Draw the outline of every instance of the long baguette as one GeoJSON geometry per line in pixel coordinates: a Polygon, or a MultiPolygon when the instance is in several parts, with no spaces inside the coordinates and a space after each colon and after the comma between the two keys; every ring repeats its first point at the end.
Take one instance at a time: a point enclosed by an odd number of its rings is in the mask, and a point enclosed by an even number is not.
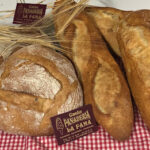
{"type": "Polygon", "coordinates": [[[88,7],[90,8],[86,8],[86,12],[92,17],[98,28],[104,37],[111,47],[114,52],[119,56],[121,56],[121,51],[120,53],[119,45],[117,39],[117,33],[118,27],[122,19],[123,19],[131,12],[127,11],[123,11],[118,9],[106,7],[88,7]]]}
{"type": "Polygon", "coordinates": [[[128,78],[129,84],[131,88],[132,94],[139,110],[145,123],[146,123],[149,129],[150,129],[150,24],[149,20],[150,16],[150,11],[148,10],[143,10],[139,11],[136,11],[130,14],[127,18],[123,20],[118,32],[118,39],[121,51],[121,53],[124,65],[126,69],[126,73],[128,78]]]}
{"type": "MultiPolygon", "coordinates": [[[[103,40],[100,34],[94,25],[91,20],[85,12],[83,12],[78,16],[72,20],[71,24],[67,27],[63,34],[59,37],[61,45],[68,48],[69,55],[66,53],[71,59],[80,73],[81,81],[83,85],[84,93],[84,98],[85,104],[92,104],[93,108],[94,114],[98,123],[102,125],[115,139],[120,140],[125,140],[130,136],[133,124],[133,112],[131,100],[129,90],[126,83],[124,78],[117,64],[112,57],[109,52],[104,41],[103,40]]],[[[61,15],[62,16],[56,20],[58,20],[55,25],[58,32],[60,26],[60,22],[65,21],[65,15],[61,15]]]]}

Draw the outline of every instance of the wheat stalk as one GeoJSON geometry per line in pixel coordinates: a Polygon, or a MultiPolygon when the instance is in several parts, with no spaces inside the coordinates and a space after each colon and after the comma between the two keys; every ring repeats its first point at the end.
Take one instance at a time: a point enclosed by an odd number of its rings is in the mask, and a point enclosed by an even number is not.
{"type": "Polygon", "coordinates": [[[78,13],[82,11],[85,6],[86,5],[82,5],[85,4],[86,0],[82,0],[82,1],[76,4],[71,0],[65,0],[62,4],[58,5],[57,4],[53,10],[53,15],[51,14],[46,15],[44,18],[31,25],[25,26],[18,26],[0,25],[0,50],[1,48],[0,54],[4,59],[8,57],[13,51],[15,49],[18,47],[23,47],[27,45],[34,44],[39,44],[52,49],[60,51],[60,52],[71,53],[71,50],[70,52],[65,49],[67,48],[64,48],[60,47],[57,43],[63,41],[57,40],[57,34],[54,34],[54,29],[53,25],[55,21],[55,17],[56,15],[58,19],[64,13],[68,13],[68,11],[71,11],[71,13],[70,17],[66,18],[65,24],[63,24],[61,29],[57,32],[60,33],[64,31],[64,30],[69,24],[72,20],[78,13]],[[69,6],[67,7],[66,8],[66,3],[69,6]],[[57,13],[58,8],[60,11],[57,13]]]}

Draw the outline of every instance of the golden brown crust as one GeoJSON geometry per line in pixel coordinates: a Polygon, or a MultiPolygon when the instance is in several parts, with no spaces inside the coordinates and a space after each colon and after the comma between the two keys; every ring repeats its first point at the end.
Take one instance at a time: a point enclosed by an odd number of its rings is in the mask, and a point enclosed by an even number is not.
{"type": "Polygon", "coordinates": [[[117,32],[118,26],[120,22],[124,17],[130,13],[131,12],[119,10],[114,8],[104,7],[88,7],[90,8],[86,8],[86,12],[91,16],[99,29],[106,40],[110,45],[114,51],[118,56],[122,56],[121,55],[117,39],[117,32]]]}
{"type": "Polygon", "coordinates": [[[150,128],[150,117],[149,119],[150,113],[150,68],[150,38],[150,33],[149,29],[150,25],[149,21],[150,15],[150,11],[148,10],[142,10],[140,11],[136,11],[132,13],[124,20],[120,26],[118,34],[118,39],[120,46],[123,60],[126,70],[126,72],[133,96],[139,110],[145,123],[147,124],[148,128],[150,128]]]}
{"type": "Polygon", "coordinates": [[[21,49],[14,53],[6,59],[0,67],[0,129],[1,129],[10,133],[28,135],[34,136],[43,135],[49,135],[53,133],[52,126],[50,120],[51,117],[64,112],[74,109],[83,105],[82,96],[82,91],[76,76],[72,65],[68,59],[52,50],[46,48],[39,45],[32,45],[21,49]]]}
{"type": "Polygon", "coordinates": [[[84,89],[85,102],[88,103],[92,104],[94,107],[94,113],[97,120],[113,137],[119,140],[123,140],[127,138],[128,138],[131,133],[131,131],[133,123],[133,113],[131,101],[129,91],[127,85],[123,76],[118,66],[109,53],[106,46],[102,39],[93,25],[88,22],[90,22],[87,18],[87,22],[83,19],[85,16],[81,18],[85,23],[88,29],[91,39],[91,49],[92,53],[87,65],[87,69],[82,76],[83,81],[84,89]],[[94,97],[95,92],[93,91],[96,86],[98,86],[98,92],[102,95],[98,96],[99,100],[99,106],[96,105],[96,97],[94,97]],[[96,81],[96,80],[97,75],[98,76],[100,81],[96,81]],[[98,74],[98,71],[100,71],[100,74],[98,74]],[[90,75],[91,79],[90,81],[89,77],[90,75]],[[88,79],[90,83],[87,83],[88,79]],[[104,97],[101,100],[100,97],[104,97]],[[126,114],[123,112],[127,112],[126,114]],[[91,98],[88,97],[91,96],[91,98]],[[85,88],[88,87],[90,88],[85,88]]]}
{"type": "MultiPolygon", "coordinates": [[[[60,44],[64,46],[69,46],[68,51],[70,50],[72,54],[70,57],[79,71],[84,91],[84,98],[85,104],[92,104],[93,108],[94,114],[98,123],[102,125],[115,139],[120,140],[125,140],[130,136],[132,128],[133,122],[133,113],[129,90],[126,83],[124,78],[118,66],[108,51],[106,45],[98,31],[88,16],[83,12],[77,17],[76,17],[64,32],[64,34],[60,36],[61,41],[63,40],[67,41],[60,44]]],[[[57,28],[59,26],[56,24],[57,28]]]]}

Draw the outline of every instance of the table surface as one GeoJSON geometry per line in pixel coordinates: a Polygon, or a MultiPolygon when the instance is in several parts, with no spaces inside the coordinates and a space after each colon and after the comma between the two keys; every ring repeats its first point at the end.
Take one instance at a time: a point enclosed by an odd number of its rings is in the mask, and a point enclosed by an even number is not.
{"type": "Polygon", "coordinates": [[[117,142],[119,141],[113,139],[101,126],[99,126],[99,130],[97,132],[81,138],[72,142],[65,144],[61,146],[58,146],[56,141],[55,136],[32,137],[26,136],[21,136],[8,134],[2,131],[0,131],[0,150],[106,150],[149,150],[150,148],[150,133],[143,122],[139,113],[136,108],[134,109],[135,121],[131,137],[127,140],[123,142],[117,142]]]}

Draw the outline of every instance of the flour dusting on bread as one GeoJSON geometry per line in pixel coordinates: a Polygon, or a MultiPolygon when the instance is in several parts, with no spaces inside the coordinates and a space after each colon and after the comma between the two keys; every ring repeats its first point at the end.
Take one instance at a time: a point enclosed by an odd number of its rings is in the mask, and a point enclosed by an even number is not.
{"type": "Polygon", "coordinates": [[[44,67],[34,64],[25,64],[17,69],[11,70],[11,71],[8,77],[3,80],[2,81],[2,89],[7,90],[15,91],[19,92],[23,92],[27,93],[32,94],[39,97],[46,98],[54,99],[55,95],[57,94],[61,87],[61,84],[55,78],[50,75],[50,73],[46,71],[44,67]]]}

